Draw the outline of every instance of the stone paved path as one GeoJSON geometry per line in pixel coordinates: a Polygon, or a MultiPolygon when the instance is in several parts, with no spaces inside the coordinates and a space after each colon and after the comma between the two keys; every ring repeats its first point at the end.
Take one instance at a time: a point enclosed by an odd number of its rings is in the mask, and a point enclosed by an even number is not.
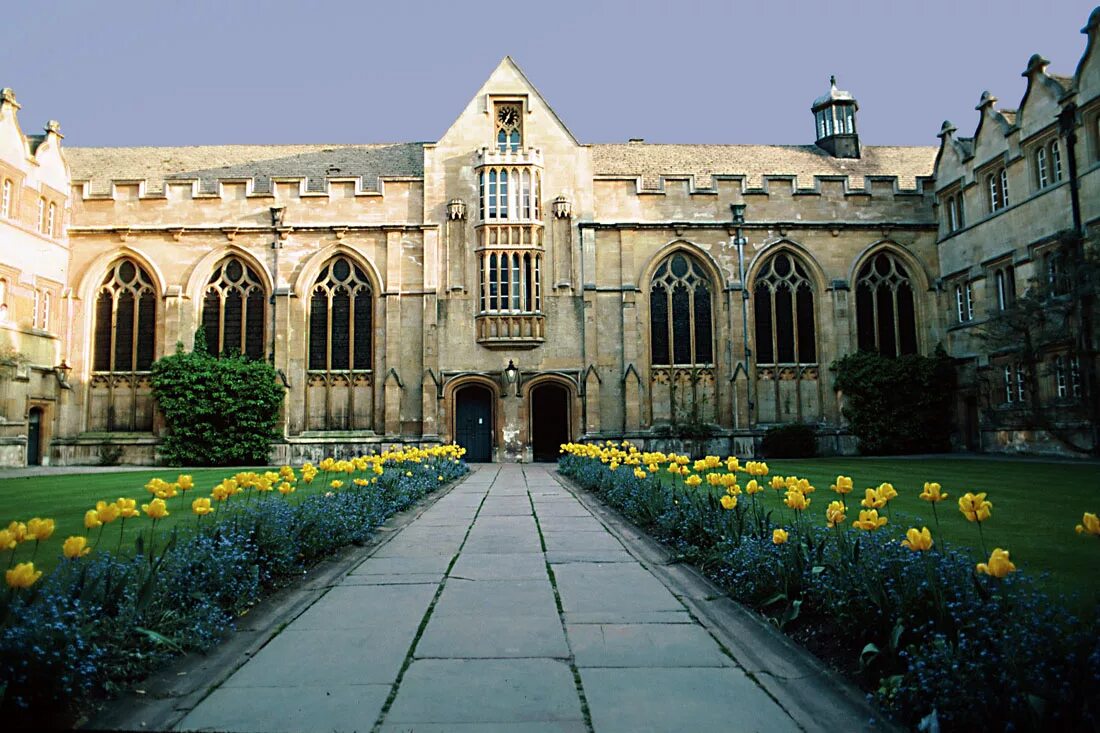
{"type": "Polygon", "coordinates": [[[643,567],[601,523],[555,479],[549,468],[538,466],[484,465],[388,542],[293,622],[199,705],[180,723],[181,730],[278,731],[500,731],[798,731],[792,719],[732,660],[665,585],[643,567]]]}

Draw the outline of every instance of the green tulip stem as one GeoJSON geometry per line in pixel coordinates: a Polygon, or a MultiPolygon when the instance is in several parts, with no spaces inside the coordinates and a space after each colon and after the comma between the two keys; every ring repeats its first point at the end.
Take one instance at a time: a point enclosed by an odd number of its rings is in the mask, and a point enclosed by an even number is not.
{"type": "MultiPolygon", "coordinates": [[[[120,531],[115,553],[117,556],[120,552],[123,538],[124,525],[126,517],[122,517],[120,521],[120,531]]],[[[102,532],[102,526],[101,528],[101,534],[102,532]]],[[[98,539],[97,542],[98,545],[98,539]]]]}
{"type": "Polygon", "coordinates": [[[983,559],[989,556],[984,540],[984,534],[982,528],[982,523],[980,520],[976,522],[978,527],[979,534],[983,555],[983,559]]]}

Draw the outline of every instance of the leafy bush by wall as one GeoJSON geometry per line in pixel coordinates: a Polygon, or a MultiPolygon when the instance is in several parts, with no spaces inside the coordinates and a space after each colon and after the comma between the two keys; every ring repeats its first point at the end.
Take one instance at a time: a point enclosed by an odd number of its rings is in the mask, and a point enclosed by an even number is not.
{"type": "Polygon", "coordinates": [[[776,426],[768,429],[760,445],[760,452],[763,458],[813,458],[817,452],[815,429],[811,426],[799,423],[791,423],[784,425],[776,426]]]}
{"type": "Polygon", "coordinates": [[[271,441],[279,436],[276,429],[285,392],[272,365],[240,355],[215,356],[208,353],[200,329],[193,352],[184,352],[180,343],[175,354],[161,358],[152,367],[153,394],[166,422],[167,430],[160,448],[164,461],[170,465],[261,465],[267,463],[271,441]]]}
{"type": "Polygon", "coordinates": [[[845,404],[843,411],[852,432],[859,439],[859,452],[869,455],[941,452],[949,450],[955,383],[955,374],[951,360],[939,346],[933,356],[909,355],[893,358],[866,351],[851,354],[833,363],[836,376],[834,388],[843,392],[845,404]]]}

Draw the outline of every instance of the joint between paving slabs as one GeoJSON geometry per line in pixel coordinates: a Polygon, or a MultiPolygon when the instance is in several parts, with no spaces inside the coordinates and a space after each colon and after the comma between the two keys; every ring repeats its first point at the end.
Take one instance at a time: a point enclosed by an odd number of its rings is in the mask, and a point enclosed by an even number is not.
{"type": "Polygon", "coordinates": [[[418,627],[408,651],[396,678],[371,731],[376,731],[380,729],[394,702],[399,691],[400,685],[406,672],[414,660],[417,646],[424,633],[440,597],[450,576],[450,572],[458,560],[488,496],[491,485],[487,488],[465,533],[462,542],[450,561],[427,609],[418,627]]]}
{"type": "MultiPolygon", "coordinates": [[[[546,556],[547,548],[536,508],[528,486],[527,494],[544,558],[545,567],[553,593],[559,617],[569,650],[569,655],[566,661],[573,676],[576,691],[580,702],[582,715],[586,728],[590,733],[594,731],[590,709],[582,681],[569,640],[564,616],[564,612],[554,572],[546,556]]],[[[526,488],[526,469],[524,469],[523,474],[526,488]]]]}

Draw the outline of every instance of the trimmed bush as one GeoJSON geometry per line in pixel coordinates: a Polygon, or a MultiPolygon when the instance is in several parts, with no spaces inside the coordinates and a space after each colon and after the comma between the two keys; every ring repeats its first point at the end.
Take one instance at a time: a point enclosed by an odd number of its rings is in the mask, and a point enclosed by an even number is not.
{"type": "Polygon", "coordinates": [[[761,442],[760,447],[761,456],[765,458],[812,458],[817,454],[816,433],[813,427],[800,423],[791,423],[784,425],[769,428],[761,442]]]}

